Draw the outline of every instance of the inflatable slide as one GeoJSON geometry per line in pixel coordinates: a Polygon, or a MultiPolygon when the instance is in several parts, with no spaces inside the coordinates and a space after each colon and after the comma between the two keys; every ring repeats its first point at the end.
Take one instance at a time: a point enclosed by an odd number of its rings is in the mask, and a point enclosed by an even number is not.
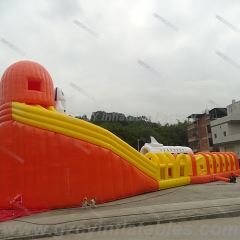
{"type": "Polygon", "coordinates": [[[21,61],[10,66],[2,76],[0,87],[1,102],[0,107],[0,190],[1,194],[0,203],[0,208],[8,208],[12,206],[7,198],[12,198],[21,193],[23,205],[27,208],[60,208],[78,206],[84,197],[93,198],[98,198],[99,202],[109,201],[159,189],[158,177],[159,173],[154,163],[113,134],[106,130],[90,123],[57,112],[54,107],[54,89],[51,77],[47,71],[39,64],[28,61],[21,61]]]}
{"type": "Polygon", "coordinates": [[[12,65],[4,72],[0,84],[0,209],[18,208],[22,206],[27,209],[54,209],[80,206],[84,196],[89,199],[96,198],[101,203],[153,191],[194,183],[204,183],[218,180],[217,177],[222,177],[227,179],[231,176],[237,176],[240,172],[237,158],[234,153],[199,153],[195,156],[189,148],[179,147],[167,148],[163,148],[155,141],[151,144],[146,146],[139,152],[110,132],[89,122],[65,115],[65,101],[63,92],[58,88],[54,89],[53,82],[50,75],[44,67],[37,63],[29,61],[21,61],[12,65]]]}

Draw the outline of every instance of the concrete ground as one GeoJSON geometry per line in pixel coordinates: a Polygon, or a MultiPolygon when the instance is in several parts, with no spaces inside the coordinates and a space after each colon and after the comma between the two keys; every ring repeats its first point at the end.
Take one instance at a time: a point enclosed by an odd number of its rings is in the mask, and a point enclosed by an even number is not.
{"type": "Polygon", "coordinates": [[[240,217],[236,217],[234,218],[223,218],[213,219],[197,220],[181,222],[160,224],[141,226],[142,225],[131,226],[121,229],[111,229],[99,231],[91,231],[84,233],[56,237],[42,238],[44,240],[54,240],[54,238],[65,240],[93,239],[104,240],[108,239],[111,240],[122,240],[124,237],[124,240],[144,240],[148,239],[155,240],[194,240],[224,240],[228,239],[235,240],[239,240],[240,230],[240,217]]]}
{"type": "Polygon", "coordinates": [[[60,239],[63,235],[93,232],[94,231],[104,231],[108,229],[123,229],[129,226],[141,226],[155,224],[196,220],[215,218],[232,217],[240,216],[240,183],[213,182],[213,183],[194,185],[190,185],[149,193],[119,200],[99,205],[97,208],[88,209],[76,208],[57,210],[20,218],[10,221],[0,223],[0,239],[30,239],[47,237],[51,237],[55,236],[55,239],[60,239]]]}

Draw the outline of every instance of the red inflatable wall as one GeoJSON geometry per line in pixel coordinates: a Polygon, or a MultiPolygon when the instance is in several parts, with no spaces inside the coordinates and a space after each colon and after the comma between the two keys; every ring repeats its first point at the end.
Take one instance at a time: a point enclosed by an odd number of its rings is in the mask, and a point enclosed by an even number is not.
{"type": "Polygon", "coordinates": [[[16,122],[10,121],[0,124],[0,146],[4,146],[6,149],[0,149],[1,153],[0,166],[0,193],[1,191],[0,206],[3,208],[12,207],[7,199],[15,197],[18,193],[22,193],[22,205],[27,208],[61,208],[75,206],[79,206],[84,197],[91,198],[98,198],[100,202],[104,202],[135,195],[146,192],[158,190],[158,183],[124,160],[110,151],[98,146],[59,134],[45,130],[39,129],[16,122]],[[19,159],[10,154],[14,153],[19,159]]]}

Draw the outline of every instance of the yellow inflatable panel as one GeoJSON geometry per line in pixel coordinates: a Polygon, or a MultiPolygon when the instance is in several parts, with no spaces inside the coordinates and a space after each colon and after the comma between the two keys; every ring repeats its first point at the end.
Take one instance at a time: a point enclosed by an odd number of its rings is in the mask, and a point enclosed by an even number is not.
{"type": "Polygon", "coordinates": [[[190,162],[190,156],[188,159],[187,155],[183,154],[182,153],[177,155],[176,160],[175,158],[171,153],[167,152],[161,153],[163,152],[159,152],[153,153],[154,152],[149,152],[144,155],[147,157],[158,165],[159,173],[160,173],[159,180],[159,189],[163,189],[175,187],[190,184],[191,179],[188,175],[189,171],[188,168],[191,167],[190,162]]]}
{"type": "Polygon", "coordinates": [[[186,185],[190,184],[191,180],[190,177],[182,177],[178,178],[165,180],[160,181],[160,189],[164,189],[180,186],[186,185]]]}
{"type": "Polygon", "coordinates": [[[206,175],[207,173],[207,167],[206,160],[204,156],[200,154],[196,155],[195,155],[197,167],[197,175],[206,175]]]}

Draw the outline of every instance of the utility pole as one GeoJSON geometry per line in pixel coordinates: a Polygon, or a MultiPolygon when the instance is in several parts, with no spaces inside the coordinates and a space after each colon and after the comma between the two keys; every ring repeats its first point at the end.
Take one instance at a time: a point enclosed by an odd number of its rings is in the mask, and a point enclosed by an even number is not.
{"type": "Polygon", "coordinates": [[[138,152],[139,150],[139,143],[140,139],[137,139],[138,143],[138,152]]]}

